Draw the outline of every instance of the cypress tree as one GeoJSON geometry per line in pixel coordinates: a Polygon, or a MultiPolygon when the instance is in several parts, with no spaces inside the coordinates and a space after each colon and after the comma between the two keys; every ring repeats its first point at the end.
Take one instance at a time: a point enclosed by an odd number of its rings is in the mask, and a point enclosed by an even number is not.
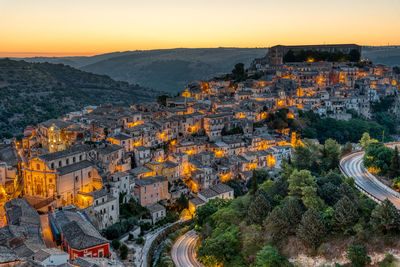
{"type": "Polygon", "coordinates": [[[394,150],[394,153],[392,157],[391,163],[388,170],[388,176],[393,179],[397,177],[400,177],[400,159],[398,150],[397,145],[394,150]]]}

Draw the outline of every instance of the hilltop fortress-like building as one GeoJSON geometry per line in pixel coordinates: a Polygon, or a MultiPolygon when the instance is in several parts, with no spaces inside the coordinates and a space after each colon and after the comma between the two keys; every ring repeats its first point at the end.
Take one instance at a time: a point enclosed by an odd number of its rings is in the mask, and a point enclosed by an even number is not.
{"type": "Polygon", "coordinates": [[[285,55],[291,50],[295,55],[305,51],[320,52],[335,53],[339,52],[345,54],[349,54],[353,50],[357,51],[360,56],[361,54],[361,46],[354,44],[329,44],[325,45],[300,45],[290,46],[280,45],[274,46],[270,48],[268,56],[270,65],[279,65],[284,63],[285,55]]]}

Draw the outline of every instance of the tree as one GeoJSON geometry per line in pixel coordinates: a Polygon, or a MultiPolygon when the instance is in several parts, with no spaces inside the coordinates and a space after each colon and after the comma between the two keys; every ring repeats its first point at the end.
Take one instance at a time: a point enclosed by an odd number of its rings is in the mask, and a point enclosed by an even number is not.
{"type": "Polygon", "coordinates": [[[340,155],[341,153],[340,146],[337,142],[337,141],[330,138],[326,140],[322,149],[322,157],[323,159],[327,159],[328,164],[327,165],[328,170],[337,168],[339,164],[340,155]]]}
{"type": "Polygon", "coordinates": [[[324,224],[318,212],[314,209],[308,209],[303,215],[301,221],[297,230],[297,235],[302,242],[308,246],[315,248],[321,244],[326,233],[326,229],[324,224]]]}
{"type": "Polygon", "coordinates": [[[365,167],[370,168],[368,167],[374,168],[375,171],[380,173],[382,174],[386,174],[389,166],[391,162],[393,155],[393,149],[387,147],[382,143],[378,142],[374,142],[369,144],[364,155],[363,159],[363,163],[365,167]]]}
{"type": "Polygon", "coordinates": [[[347,257],[351,262],[353,267],[363,267],[370,263],[371,260],[370,257],[369,258],[365,249],[362,245],[354,245],[348,247],[347,256],[347,257]]]}
{"type": "Polygon", "coordinates": [[[223,263],[225,264],[235,259],[239,252],[241,245],[239,228],[236,226],[229,226],[228,228],[224,227],[223,229],[217,227],[213,232],[211,237],[204,240],[198,251],[199,260],[208,265],[214,266],[216,262],[223,263]]]}
{"type": "Polygon", "coordinates": [[[214,201],[209,201],[204,205],[198,208],[195,212],[195,221],[197,225],[202,226],[208,218],[210,216],[215,213],[218,209],[214,201]]]}
{"type": "Polygon", "coordinates": [[[129,249],[128,251],[128,247],[124,244],[122,244],[120,248],[120,255],[121,259],[125,260],[126,258],[127,260],[129,249]]]}
{"type": "Polygon", "coordinates": [[[343,156],[352,152],[353,147],[351,143],[349,141],[342,147],[341,151],[341,155],[343,156]]]}
{"type": "Polygon", "coordinates": [[[120,248],[120,243],[118,239],[113,239],[112,242],[112,247],[117,250],[120,248]]]}
{"type": "Polygon", "coordinates": [[[289,226],[289,230],[291,234],[294,234],[297,228],[297,227],[301,220],[302,216],[304,212],[304,208],[299,200],[294,198],[286,198],[282,206],[282,212],[285,216],[288,222],[289,226]]]}
{"type": "Polygon", "coordinates": [[[166,99],[170,96],[166,95],[159,95],[157,98],[157,103],[161,105],[166,106],[166,99]]]}
{"type": "Polygon", "coordinates": [[[302,188],[302,195],[301,199],[304,205],[309,209],[309,208],[313,208],[319,211],[323,210],[325,205],[325,204],[321,198],[317,195],[317,188],[314,186],[306,186],[302,188]]]}
{"type": "Polygon", "coordinates": [[[327,205],[331,206],[335,205],[338,200],[339,200],[341,196],[338,190],[339,190],[339,187],[334,184],[330,182],[326,182],[328,183],[325,183],[321,186],[318,187],[318,195],[324,200],[327,205]]]}
{"type": "Polygon", "coordinates": [[[377,140],[373,139],[370,138],[370,134],[368,132],[364,132],[360,140],[360,144],[363,150],[366,150],[370,143],[377,142],[377,140]]]}
{"type": "Polygon", "coordinates": [[[264,223],[264,227],[267,233],[271,236],[272,240],[276,242],[285,238],[289,235],[291,229],[290,228],[290,223],[286,214],[283,213],[282,208],[278,206],[270,213],[264,223]]]}
{"type": "Polygon", "coordinates": [[[256,174],[256,173],[254,170],[252,176],[250,179],[250,187],[249,194],[251,195],[255,194],[258,190],[258,180],[256,174]]]}
{"type": "Polygon", "coordinates": [[[239,182],[235,179],[232,179],[226,182],[225,183],[229,186],[234,189],[234,196],[237,197],[242,196],[244,194],[242,188],[242,187],[239,182]]]}
{"type": "Polygon", "coordinates": [[[177,206],[179,211],[181,211],[188,208],[188,200],[186,196],[182,193],[181,194],[181,195],[176,201],[177,206]]]}
{"type": "Polygon", "coordinates": [[[289,191],[288,186],[289,186],[288,182],[284,179],[283,180],[281,175],[281,178],[277,179],[268,190],[267,193],[271,202],[272,206],[276,206],[277,205],[287,196],[289,191]]]}
{"type": "Polygon", "coordinates": [[[346,231],[354,225],[357,221],[359,217],[356,205],[346,196],[344,196],[335,204],[334,209],[334,225],[339,229],[344,232],[346,231]]]}
{"type": "Polygon", "coordinates": [[[288,180],[289,186],[289,195],[301,198],[303,195],[303,188],[308,186],[312,187],[316,185],[316,181],[315,179],[308,170],[302,170],[300,171],[294,170],[290,176],[288,180]]]}
{"type": "Polygon", "coordinates": [[[254,262],[255,261],[256,253],[262,249],[265,242],[263,232],[262,226],[253,224],[251,225],[242,224],[241,227],[241,231],[242,247],[241,252],[246,260],[246,261],[250,262],[254,262]]]}
{"type": "Polygon", "coordinates": [[[246,72],[244,68],[244,64],[242,63],[237,63],[232,71],[232,76],[233,80],[237,81],[238,82],[244,80],[246,77],[246,72]]]}
{"type": "Polygon", "coordinates": [[[353,49],[349,52],[348,56],[348,60],[351,62],[356,62],[360,61],[361,54],[360,53],[357,49],[353,49]]]}
{"type": "Polygon", "coordinates": [[[380,204],[376,206],[371,215],[371,224],[375,230],[385,234],[398,230],[400,226],[400,216],[399,212],[390,200],[386,199],[380,204]]]}
{"type": "Polygon", "coordinates": [[[392,179],[393,179],[400,176],[400,161],[398,148],[396,145],[394,151],[391,161],[391,163],[388,169],[388,176],[392,179]]]}
{"type": "Polygon", "coordinates": [[[256,262],[256,267],[276,267],[278,266],[283,267],[292,266],[288,260],[280,255],[279,251],[274,247],[267,245],[257,253],[256,262]]]}
{"type": "Polygon", "coordinates": [[[311,151],[308,147],[304,146],[299,146],[295,148],[293,158],[293,164],[297,169],[301,170],[306,169],[310,169],[311,165],[313,161],[313,155],[311,151]]]}
{"type": "Polygon", "coordinates": [[[355,189],[355,188],[351,186],[351,185],[346,182],[343,182],[340,186],[338,191],[340,198],[346,196],[351,200],[354,201],[358,199],[358,193],[355,189]]]}
{"type": "Polygon", "coordinates": [[[271,209],[271,207],[270,202],[269,202],[267,193],[262,189],[259,189],[254,197],[254,199],[250,204],[248,211],[248,218],[251,224],[256,224],[261,225],[263,221],[267,216],[271,209]]]}

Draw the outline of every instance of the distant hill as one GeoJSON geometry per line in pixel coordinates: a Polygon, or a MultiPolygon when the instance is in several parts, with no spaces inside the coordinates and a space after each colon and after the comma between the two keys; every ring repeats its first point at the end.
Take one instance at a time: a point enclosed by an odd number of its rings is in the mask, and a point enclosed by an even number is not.
{"type": "Polygon", "coordinates": [[[0,134],[6,132],[19,135],[26,125],[33,125],[51,118],[55,118],[68,112],[79,110],[87,105],[98,105],[104,103],[112,103],[116,105],[130,105],[138,102],[149,101],[154,101],[157,96],[162,93],[150,89],[141,87],[137,85],[131,85],[126,82],[118,82],[105,75],[99,75],[86,72],[61,64],[39,63],[30,63],[23,61],[17,61],[6,59],[0,59],[0,134]]]}
{"type": "MultiPolygon", "coordinates": [[[[208,79],[231,71],[233,67],[236,63],[241,62],[248,66],[254,58],[259,58],[264,56],[268,53],[268,48],[206,48],[192,49],[181,48],[177,49],[171,49],[116,52],[87,57],[43,57],[25,58],[24,60],[31,62],[39,62],[62,63],[86,71],[98,74],[105,74],[116,80],[126,81],[130,83],[137,84],[159,90],[163,90],[175,93],[183,89],[186,83],[196,80],[208,79]]],[[[385,64],[391,66],[400,65],[400,46],[389,46],[387,47],[363,47],[363,52],[362,57],[370,59],[375,63],[385,64]]]]}
{"type": "Polygon", "coordinates": [[[182,90],[187,83],[196,80],[208,79],[231,71],[236,63],[243,62],[247,67],[251,63],[253,59],[265,56],[267,53],[267,48],[205,48],[193,49],[180,48],[176,49],[171,49],[136,51],[118,52],[88,57],[72,57],[50,58],[37,57],[23,59],[32,62],[40,62],[61,63],[76,67],[82,70],[98,74],[105,74],[116,80],[126,81],[132,83],[156,89],[175,93],[182,90]]]}
{"type": "Polygon", "coordinates": [[[370,60],[374,63],[377,64],[384,64],[390,66],[400,66],[400,46],[384,46],[382,47],[363,47],[363,50],[362,57],[370,60]]]}

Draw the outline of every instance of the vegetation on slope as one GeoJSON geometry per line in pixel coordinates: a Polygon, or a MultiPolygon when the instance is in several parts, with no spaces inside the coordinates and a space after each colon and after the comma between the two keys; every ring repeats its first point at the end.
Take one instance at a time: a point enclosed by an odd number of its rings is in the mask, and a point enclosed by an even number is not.
{"type": "Polygon", "coordinates": [[[0,126],[4,136],[6,131],[9,134],[20,134],[23,129],[26,125],[33,125],[51,118],[55,118],[68,112],[79,110],[87,105],[98,105],[104,103],[112,103],[116,105],[130,105],[137,102],[154,100],[158,93],[150,89],[143,88],[137,85],[130,85],[125,82],[117,82],[104,75],[98,75],[81,71],[65,65],[60,64],[40,63],[29,63],[22,61],[16,61],[3,58],[0,62],[0,126]]]}
{"type": "Polygon", "coordinates": [[[201,239],[201,245],[198,250],[198,259],[208,266],[217,266],[221,263],[226,266],[292,266],[286,258],[295,258],[298,254],[321,255],[333,261],[345,254],[354,266],[363,266],[369,262],[367,251],[383,250],[399,241],[398,236],[400,232],[400,213],[389,200],[378,205],[357,190],[352,179],[344,178],[336,168],[341,153],[340,146],[336,141],[328,139],[322,147],[307,141],[305,147],[296,148],[293,158],[284,163],[280,176],[274,179],[267,174],[256,171],[251,179],[249,192],[244,196],[231,200],[213,200],[198,209],[195,216],[196,227],[201,239]]]}
{"type": "MultiPolygon", "coordinates": [[[[391,141],[390,133],[395,133],[395,128],[390,129],[385,124],[381,124],[373,120],[366,120],[359,118],[353,118],[347,121],[339,120],[331,118],[324,118],[311,111],[305,111],[299,110],[299,118],[288,118],[289,109],[281,109],[269,115],[265,122],[270,129],[281,129],[288,128],[299,133],[302,138],[317,139],[322,143],[323,143],[330,138],[337,140],[340,144],[344,144],[347,142],[357,143],[365,132],[369,133],[374,139],[383,140],[383,134],[385,134],[385,141],[391,141]]],[[[384,112],[382,116],[387,116],[384,112]]]]}

